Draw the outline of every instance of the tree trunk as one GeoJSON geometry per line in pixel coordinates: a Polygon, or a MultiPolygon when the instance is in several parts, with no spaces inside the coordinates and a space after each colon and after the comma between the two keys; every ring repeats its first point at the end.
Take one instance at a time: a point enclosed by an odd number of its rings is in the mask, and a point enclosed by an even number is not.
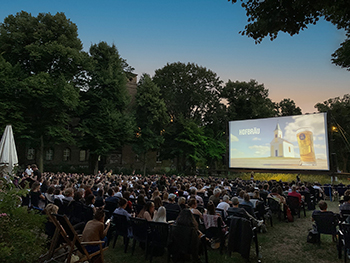
{"type": "Polygon", "coordinates": [[[90,154],[89,157],[89,168],[90,172],[91,172],[95,175],[97,174],[98,170],[98,156],[95,154],[90,154]]]}
{"type": "Polygon", "coordinates": [[[40,143],[39,158],[39,164],[38,162],[39,170],[42,172],[44,172],[43,158],[44,150],[44,142],[42,134],[40,137],[40,143]]]}
{"type": "Polygon", "coordinates": [[[346,158],[344,155],[343,160],[343,169],[342,170],[343,172],[347,172],[347,163],[348,159],[346,155],[346,158]]]}

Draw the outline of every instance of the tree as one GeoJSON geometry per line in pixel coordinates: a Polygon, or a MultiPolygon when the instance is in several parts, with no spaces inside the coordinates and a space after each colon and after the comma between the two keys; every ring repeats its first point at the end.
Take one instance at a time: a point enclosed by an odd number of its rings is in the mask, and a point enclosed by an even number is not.
{"type": "Polygon", "coordinates": [[[114,44],[110,47],[106,42],[101,42],[90,47],[90,54],[92,61],[92,66],[86,71],[90,79],[87,89],[82,91],[82,108],[79,117],[81,121],[78,128],[80,135],[79,144],[82,148],[90,151],[90,168],[97,172],[98,156],[105,156],[113,150],[121,148],[125,142],[131,138],[134,130],[134,121],[130,113],[126,112],[129,99],[126,83],[127,83],[127,77],[125,71],[126,62],[120,56],[114,44]]]}
{"type": "Polygon", "coordinates": [[[161,90],[162,96],[166,104],[169,113],[174,120],[182,115],[185,118],[194,119],[200,122],[208,109],[208,105],[212,104],[216,101],[219,101],[220,86],[222,82],[216,74],[210,70],[192,63],[185,64],[178,62],[176,63],[168,64],[161,69],[156,70],[153,80],[161,90]]]}
{"type": "MultiPolygon", "coordinates": [[[[244,31],[240,32],[242,35],[246,35],[253,38],[259,44],[267,35],[272,40],[276,39],[280,31],[290,34],[292,36],[307,28],[309,24],[316,24],[321,17],[332,23],[339,29],[345,29],[346,33],[346,40],[342,43],[340,48],[335,51],[332,55],[332,62],[339,66],[350,69],[350,3],[346,0],[339,0],[335,1],[325,0],[282,1],[268,0],[263,1],[257,0],[249,0],[247,1],[241,0],[243,9],[245,8],[248,19],[248,23],[245,27],[244,31]]],[[[235,4],[239,0],[230,0],[235,4]]]]}
{"type": "Polygon", "coordinates": [[[161,90],[162,97],[166,104],[171,120],[169,124],[165,129],[164,137],[165,141],[162,148],[162,156],[165,158],[177,158],[178,170],[186,170],[188,167],[195,168],[195,163],[203,160],[205,153],[203,146],[197,144],[205,143],[206,139],[204,126],[213,122],[208,115],[213,115],[213,105],[217,106],[220,102],[221,83],[223,83],[216,74],[210,70],[192,63],[185,64],[178,62],[176,63],[168,64],[162,68],[155,71],[155,75],[153,80],[161,90]]]}
{"type": "Polygon", "coordinates": [[[286,116],[297,115],[301,115],[302,113],[301,109],[298,107],[296,105],[294,101],[288,98],[289,99],[284,99],[279,103],[276,104],[277,112],[278,112],[278,116],[286,116]]]}
{"type": "Polygon", "coordinates": [[[160,90],[153,82],[150,76],[145,73],[141,78],[138,84],[136,98],[135,107],[136,115],[135,113],[136,124],[138,128],[138,132],[136,138],[133,148],[136,153],[144,156],[144,167],[143,172],[145,176],[146,166],[147,154],[150,150],[159,149],[164,140],[163,133],[166,124],[169,120],[165,103],[161,97],[160,90]]]}
{"type": "Polygon", "coordinates": [[[221,94],[222,98],[228,99],[228,114],[229,120],[239,120],[260,118],[264,118],[276,116],[275,105],[268,97],[268,89],[265,89],[264,84],[258,84],[256,80],[251,80],[248,82],[241,82],[237,81],[233,82],[230,79],[226,84],[221,94]]]}
{"type": "Polygon", "coordinates": [[[11,102],[19,105],[20,111],[23,121],[17,137],[21,143],[28,142],[39,150],[39,168],[43,170],[43,157],[44,145],[64,141],[73,142],[70,131],[66,129],[71,119],[70,114],[77,107],[79,99],[79,87],[82,81],[86,55],[82,50],[82,44],[78,37],[77,28],[62,12],[55,15],[41,13],[36,18],[23,11],[14,15],[9,15],[0,26],[0,53],[7,62],[18,71],[17,80],[14,84],[9,86],[15,96],[8,98],[11,102]]]}
{"type": "Polygon", "coordinates": [[[350,95],[348,93],[342,97],[344,98],[337,97],[328,99],[322,103],[317,103],[315,106],[319,112],[328,112],[330,115],[330,119],[331,125],[330,129],[329,134],[331,134],[331,142],[330,149],[332,152],[337,154],[339,162],[339,166],[342,167],[343,172],[349,171],[349,167],[348,163],[350,151],[349,139],[350,129],[350,123],[349,119],[343,116],[350,116],[350,95]]]}

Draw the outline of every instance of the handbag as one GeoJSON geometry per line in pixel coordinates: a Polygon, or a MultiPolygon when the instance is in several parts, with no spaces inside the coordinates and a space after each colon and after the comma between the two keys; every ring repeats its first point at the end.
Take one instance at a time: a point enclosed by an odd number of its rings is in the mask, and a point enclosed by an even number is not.
{"type": "Polygon", "coordinates": [[[286,211],[286,215],[287,215],[288,222],[294,222],[294,220],[293,216],[289,207],[288,207],[286,211]]]}

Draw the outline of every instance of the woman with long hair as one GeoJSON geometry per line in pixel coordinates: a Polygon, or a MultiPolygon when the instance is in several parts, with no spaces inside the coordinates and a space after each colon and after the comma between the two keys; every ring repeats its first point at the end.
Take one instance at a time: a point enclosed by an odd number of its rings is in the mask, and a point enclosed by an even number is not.
{"type": "Polygon", "coordinates": [[[151,201],[147,201],[147,202],[144,207],[137,216],[137,217],[146,219],[148,221],[152,221],[153,218],[156,212],[154,203],[151,201]]]}

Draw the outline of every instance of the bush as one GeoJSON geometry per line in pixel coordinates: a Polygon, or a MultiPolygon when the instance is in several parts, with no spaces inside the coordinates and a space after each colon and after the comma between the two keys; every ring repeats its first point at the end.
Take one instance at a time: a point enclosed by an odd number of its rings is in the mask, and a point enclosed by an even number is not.
{"type": "Polygon", "coordinates": [[[11,182],[0,176],[0,258],[0,262],[17,262],[21,263],[34,262],[38,262],[38,258],[44,252],[46,241],[46,237],[44,234],[44,223],[47,217],[35,213],[34,211],[30,211],[25,207],[20,207],[21,201],[20,196],[25,196],[28,192],[28,190],[20,190],[11,182]]]}

